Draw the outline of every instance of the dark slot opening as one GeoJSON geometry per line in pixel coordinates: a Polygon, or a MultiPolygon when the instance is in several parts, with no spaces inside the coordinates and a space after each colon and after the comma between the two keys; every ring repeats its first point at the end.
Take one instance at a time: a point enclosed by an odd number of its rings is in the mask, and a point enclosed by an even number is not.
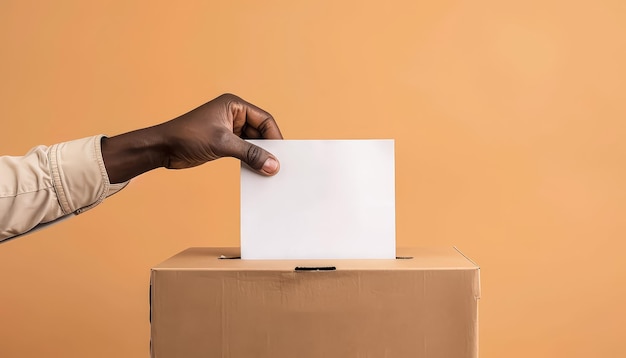
{"type": "Polygon", "coordinates": [[[334,266],[324,266],[320,267],[297,267],[296,266],[295,271],[332,271],[336,270],[336,267],[334,266]]]}

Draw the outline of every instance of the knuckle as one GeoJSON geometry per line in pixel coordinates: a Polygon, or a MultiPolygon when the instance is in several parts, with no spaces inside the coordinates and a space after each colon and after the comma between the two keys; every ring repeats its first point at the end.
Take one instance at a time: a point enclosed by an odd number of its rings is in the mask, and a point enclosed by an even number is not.
{"type": "Polygon", "coordinates": [[[256,169],[259,169],[262,163],[261,162],[262,151],[259,147],[252,145],[250,145],[246,153],[246,161],[252,166],[256,169]]]}
{"type": "Polygon", "coordinates": [[[219,98],[229,100],[234,100],[239,99],[239,97],[231,93],[224,93],[217,98],[219,98]]]}
{"type": "Polygon", "coordinates": [[[238,111],[242,110],[244,106],[243,104],[243,100],[239,97],[233,94],[229,93],[225,93],[218,97],[226,106],[230,111],[238,111]]]}
{"type": "Polygon", "coordinates": [[[242,99],[236,95],[231,93],[224,93],[217,98],[230,106],[234,104],[240,104],[242,103],[242,99]]]}
{"type": "Polygon", "coordinates": [[[267,132],[268,130],[273,129],[276,125],[276,124],[272,116],[268,114],[268,117],[263,120],[258,127],[259,132],[263,134],[267,132]]]}

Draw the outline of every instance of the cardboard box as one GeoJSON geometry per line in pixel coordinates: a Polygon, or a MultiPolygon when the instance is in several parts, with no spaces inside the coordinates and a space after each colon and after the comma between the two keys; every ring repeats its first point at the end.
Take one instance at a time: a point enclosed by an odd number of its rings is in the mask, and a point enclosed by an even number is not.
{"type": "Polygon", "coordinates": [[[190,248],[153,268],[151,278],[151,355],[155,358],[193,358],[197,357],[244,358],[258,357],[287,358],[379,358],[438,357],[453,358],[478,357],[478,300],[480,296],[479,267],[454,248],[424,249],[398,249],[399,258],[394,260],[291,260],[275,261],[238,259],[240,249],[226,248],[190,248]]]}

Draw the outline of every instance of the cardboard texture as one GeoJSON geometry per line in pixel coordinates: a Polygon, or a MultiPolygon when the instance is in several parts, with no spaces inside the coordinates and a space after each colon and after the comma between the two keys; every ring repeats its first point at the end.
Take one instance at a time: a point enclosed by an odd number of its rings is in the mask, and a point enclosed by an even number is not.
{"type": "Polygon", "coordinates": [[[245,358],[256,357],[291,358],[432,357],[461,358],[478,357],[478,300],[480,296],[479,267],[454,248],[422,249],[398,249],[399,259],[377,260],[240,260],[238,248],[190,248],[154,267],[151,276],[151,354],[152,358],[195,357],[245,358]]]}

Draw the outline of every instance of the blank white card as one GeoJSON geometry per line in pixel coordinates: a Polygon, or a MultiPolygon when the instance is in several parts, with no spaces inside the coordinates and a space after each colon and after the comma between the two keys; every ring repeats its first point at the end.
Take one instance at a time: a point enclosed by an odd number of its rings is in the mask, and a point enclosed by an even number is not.
{"type": "Polygon", "coordinates": [[[394,140],[249,140],[274,154],[280,160],[280,172],[271,178],[256,174],[243,164],[241,170],[241,259],[395,259],[395,187],[394,140]]]}

